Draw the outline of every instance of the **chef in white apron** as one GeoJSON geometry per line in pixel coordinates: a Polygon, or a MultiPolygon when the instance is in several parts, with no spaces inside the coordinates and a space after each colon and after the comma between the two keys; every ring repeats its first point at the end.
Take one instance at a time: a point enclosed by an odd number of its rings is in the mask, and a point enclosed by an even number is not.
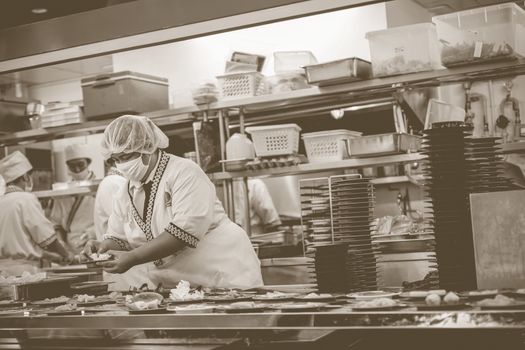
{"type": "MultiPolygon", "coordinates": [[[[276,230],[282,223],[271,196],[265,183],[260,179],[248,179],[248,195],[250,211],[250,222],[252,234],[262,234],[266,232],[271,232],[276,230]]],[[[234,180],[234,196],[235,215],[236,223],[245,228],[245,188],[241,180],[234,180]]]]}
{"type": "Polygon", "coordinates": [[[0,196],[0,272],[6,275],[20,275],[25,271],[33,273],[37,270],[43,258],[57,262],[69,258],[68,253],[57,239],[53,225],[45,216],[42,208],[36,196],[30,192],[32,188],[31,170],[32,166],[26,157],[19,150],[0,160],[0,174],[6,184],[4,191],[0,196]]]}
{"type": "MultiPolygon", "coordinates": [[[[94,220],[97,240],[102,241],[103,237],[107,230],[109,218],[113,210],[114,202],[119,192],[127,183],[127,179],[112,165],[106,175],[99,185],[95,199],[94,212],[94,220]]],[[[147,273],[144,265],[138,265],[121,274],[114,274],[103,271],[103,277],[104,281],[113,282],[107,288],[112,291],[127,291],[131,287],[135,287],[139,288],[143,283],[148,283],[149,287],[154,288],[153,284],[144,280],[147,273]]]]}
{"type": "MultiPolygon", "coordinates": [[[[65,239],[72,251],[76,253],[80,252],[88,240],[95,238],[95,231],[93,214],[95,199],[94,195],[84,195],[86,196],[66,197],[54,199],[50,217],[51,221],[55,224],[56,229],[61,231],[65,235],[65,239]]],[[[89,168],[92,159],[91,146],[84,144],[69,145],[65,149],[65,156],[69,174],[73,181],[90,181],[95,180],[95,175],[89,168]]]]}
{"type": "Polygon", "coordinates": [[[106,272],[121,273],[138,264],[146,264],[148,276],[153,283],[169,287],[175,286],[180,280],[186,280],[196,286],[232,288],[249,288],[263,285],[260,263],[245,231],[229,219],[216,195],[214,185],[198,165],[191,161],[168,154],[161,150],[168,146],[168,137],[147,117],[125,115],[116,119],[105,130],[102,145],[104,157],[115,159],[117,169],[129,180],[117,197],[104,240],[98,243],[92,242],[85,249],[86,254],[95,248],[100,252],[107,251],[116,257],[114,261],[103,263],[106,272]]]}

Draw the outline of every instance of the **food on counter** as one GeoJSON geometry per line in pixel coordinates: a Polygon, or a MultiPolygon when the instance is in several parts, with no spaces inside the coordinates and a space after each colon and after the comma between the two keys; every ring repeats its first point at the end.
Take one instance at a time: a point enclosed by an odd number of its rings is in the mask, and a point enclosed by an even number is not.
{"type": "Polygon", "coordinates": [[[425,231],[424,222],[414,222],[405,215],[399,215],[397,216],[385,216],[374,220],[376,224],[377,228],[376,230],[378,235],[399,234],[420,233],[425,231]]]}
{"type": "Polygon", "coordinates": [[[446,295],[446,290],[438,289],[440,290],[415,290],[401,293],[400,296],[406,298],[425,298],[430,295],[433,294],[437,295],[441,297],[446,295]]]}
{"type": "Polygon", "coordinates": [[[129,295],[126,296],[126,305],[132,310],[139,311],[143,310],[147,310],[158,309],[163,299],[162,295],[154,292],[142,292],[144,293],[139,293],[133,296],[129,295]]]}
{"type": "Polygon", "coordinates": [[[432,293],[430,294],[428,294],[425,299],[425,303],[430,306],[439,306],[441,303],[441,298],[439,295],[432,293]]]}
{"type": "Polygon", "coordinates": [[[351,307],[360,308],[380,308],[393,307],[398,305],[395,301],[389,298],[377,298],[372,300],[362,301],[356,303],[351,307]]]}
{"type": "Polygon", "coordinates": [[[452,292],[448,292],[443,299],[443,301],[447,304],[451,305],[452,304],[457,304],[460,300],[459,296],[456,293],[452,292]]]}
{"type": "Polygon", "coordinates": [[[453,46],[449,45],[444,45],[441,55],[443,64],[445,65],[449,65],[461,63],[467,63],[476,60],[490,59],[508,56],[512,55],[514,51],[512,47],[506,43],[494,44],[496,43],[481,43],[483,42],[470,43],[462,42],[464,43],[459,43],[453,46]]]}
{"type": "Polygon", "coordinates": [[[254,296],[253,299],[256,300],[276,300],[292,298],[298,295],[295,293],[285,293],[278,291],[274,291],[272,292],[267,292],[266,294],[258,295],[254,296]]]}
{"type": "Polygon", "coordinates": [[[215,310],[215,306],[208,304],[190,304],[188,305],[181,305],[167,308],[168,311],[174,311],[177,313],[183,314],[204,313],[211,313],[215,310]]]}
{"type": "Polygon", "coordinates": [[[159,308],[161,302],[157,299],[153,299],[148,301],[143,301],[141,300],[129,303],[127,303],[128,307],[129,307],[133,310],[150,310],[159,308]]]}
{"type": "Polygon", "coordinates": [[[59,297],[51,298],[47,298],[45,299],[32,302],[32,304],[39,305],[47,305],[52,304],[67,303],[70,299],[70,298],[65,296],[61,296],[59,297]]]}
{"type": "Polygon", "coordinates": [[[91,302],[95,300],[95,296],[91,295],[83,294],[82,295],[78,295],[74,298],[80,303],[86,303],[91,302]]]}
{"type": "Polygon", "coordinates": [[[122,293],[121,292],[113,291],[109,293],[108,296],[110,299],[115,300],[120,299],[124,297],[122,293]]]}
{"type": "Polygon", "coordinates": [[[331,298],[333,297],[332,294],[326,293],[319,293],[321,294],[314,293],[310,293],[305,296],[304,295],[304,299],[314,299],[327,298],[331,298]]]}
{"type": "Polygon", "coordinates": [[[112,258],[112,255],[110,254],[104,253],[100,254],[96,253],[92,253],[90,256],[90,259],[93,261],[103,261],[108,260],[112,258]]]}
{"type": "Polygon", "coordinates": [[[43,272],[32,274],[28,271],[24,271],[21,276],[8,276],[0,275],[0,284],[12,284],[29,283],[33,283],[41,281],[45,279],[46,278],[46,274],[47,273],[43,272]]]}
{"type": "Polygon", "coordinates": [[[54,308],[55,311],[72,311],[77,309],[77,305],[75,304],[71,304],[67,303],[69,304],[60,305],[54,308]]]}
{"type": "Polygon", "coordinates": [[[174,301],[180,301],[199,300],[204,299],[204,291],[195,290],[191,291],[190,283],[181,279],[176,288],[170,290],[170,299],[174,301]]]}
{"type": "Polygon", "coordinates": [[[491,290],[487,289],[488,290],[469,291],[467,294],[467,296],[475,297],[476,296],[481,296],[494,295],[498,293],[498,290],[492,289],[491,290]]]}
{"type": "Polygon", "coordinates": [[[484,299],[476,303],[477,306],[486,306],[490,307],[499,306],[508,306],[513,304],[516,302],[515,299],[499,294],[495,296],[497,297],[484,299]]]}

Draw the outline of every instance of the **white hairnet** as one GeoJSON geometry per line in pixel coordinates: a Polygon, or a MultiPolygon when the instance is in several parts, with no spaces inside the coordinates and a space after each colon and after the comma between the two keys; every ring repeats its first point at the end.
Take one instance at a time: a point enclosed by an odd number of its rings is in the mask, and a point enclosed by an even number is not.
{"type": "Polygon", "coordinates": [[[68,161],[76,159],[88,158],[86,159],[92,160],[91,146],[86,144],[71,144],[73,145],[68,145],[65,149],[65,160],[68,161]]]}
{"type": "Polygon", "coordinates": [[[136,152],[149,154],[153,153],[158,149],[168,147],[169,143],[168,137],[148,118],[143,116],[128,115],[124,115],[111,122],[106,128],[104,132],[104,137],[102,143],[102,154],[106,160],[114,154],[125,153],[131,153],[136,152]]]}

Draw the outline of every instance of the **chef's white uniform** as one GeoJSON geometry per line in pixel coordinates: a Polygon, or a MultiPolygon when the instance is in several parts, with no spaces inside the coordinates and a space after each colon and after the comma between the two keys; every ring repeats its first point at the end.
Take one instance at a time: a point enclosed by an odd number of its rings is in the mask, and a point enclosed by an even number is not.
{"type": "MultiPolygon", "coordinates": [[[[91,238],[95,238],[95,229],[93,216],[95,201],[94,195],[87,195],[79,197],[67,197],[54,199],[50,216],[50,220],[57,226],[62,227],[67,233],[67,243],[76,253],[80,252],[85,242],[83,235],[87,235],[91,238]]],[[[93,173],[88,180],[94,180],[94,174],[93,173]]]]}
{"type": "MultiPolygon", "coordinates": [[[[248,189],[250,213],[250,222],[252,234],[262,234],[266,225],[273,226],[281,225],[281,221],[270,194],[266,185],[261,179],[248,179],[248,189]]],[[[234,181],[234,191],[235,221],[244,228],[245,226],[245,189],[241,179],[234,181]]]]}
{"type": "Polygon", "coordinates": [[[45,216],[41,206],[38,200],[34,194],[27,192],[15,186],[8,186],[5,195],[0,196],[0,270],[4,273],[11,275],[19,275],[24,271],[35,273],[40,263],[39,260],[42,258],[43,248],[53,242],[58,237],[56,237],[53,225],[45,216]]]}
{"type": "Polygon", "coordinates": [[[144,211],[145,192],[142,184],[131,182],[121,190],[110,218],[106,236],[132,248],[138,247],[166,231],[184,242],[186,247],[159,261],[147,264],[148,275],[155,284],[161,283],[168,287],[175,286],[179,280],[187,280],[193,285],[230,288],[234,287],[245,288],[261,286],[263,283],[258,258],[244,230],[229,219],[215,193],[215,187],[203,171],[194,162],[160,151],[157,164],[145,183],[151,186],[151,192],[144,211]]]}
{"type": "MultiPolygon", "coordinates": [[[[110,174],[105,177],[99,185],[95,199],[94,210],[94,220],[97,240],[101,241],[104,235],[107,231],[108,223],[109,218],[113,210],[115,200],[120,190],[127,184],[127,180],[123,176],[116,174],[110,174]]],[[[133,267],[123,274],[113,274],[103,271],[103,278],[105,281],[112,282],[107,288],[112,291],[126,291],[133,287],[139,287],[144,283],[148,283],[149,287],[153,289],[154,285],[147,278],[147,271],[144,264],[133,267]]]]}

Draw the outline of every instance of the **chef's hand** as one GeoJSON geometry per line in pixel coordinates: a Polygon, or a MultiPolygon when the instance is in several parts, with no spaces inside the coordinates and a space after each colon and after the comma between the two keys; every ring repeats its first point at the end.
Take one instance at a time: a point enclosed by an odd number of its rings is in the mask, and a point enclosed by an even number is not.
{"type": "Polygon", "coordinates": [[[98,263],[97,265],[103,267],[104,271],[111,273],[123,273],[125,272],[135,265],[134,255],[133,251],[123,251],[109,250],[106,252],[114,257],[114,259],[110,261],[98,263]]]}
{"type": "Polygon", "coordinates": [[[96,253],[100,254],[105,253],[109,250],[110,250],[112,245],[112,241],[107,239],[101,242],[94,240],[89,240],[84,247],[82,254],[87,258],[91,260],[90,256],[91,254],[96,253]]]}

